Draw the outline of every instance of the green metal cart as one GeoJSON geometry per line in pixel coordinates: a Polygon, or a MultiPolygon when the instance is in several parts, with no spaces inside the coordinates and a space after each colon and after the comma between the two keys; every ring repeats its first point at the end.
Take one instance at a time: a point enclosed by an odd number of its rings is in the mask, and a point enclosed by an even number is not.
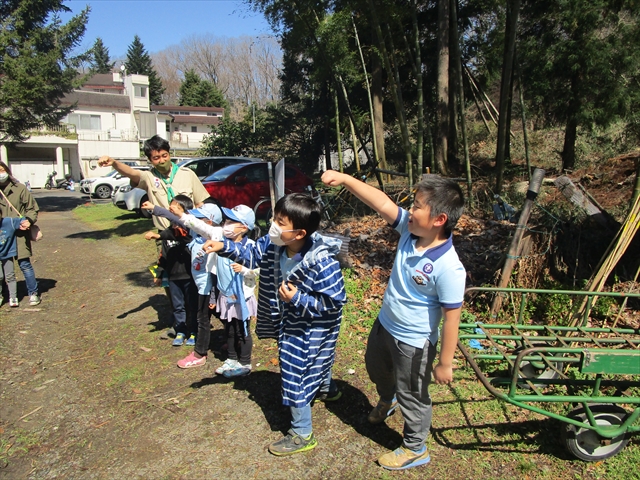
{"type": "Polygon", "coordinates": [[[569,451],[578,458],[587,461],[603,460],[619,453],[628,443],[630,436],[640,431],[640,329],[577,326],[571,327],[525,324],[523,320],[527,302],[531,295],[565,294],[578,298],[586,296],[587,312],[580,320],[582,325],[588,325],[588,312],[595,297],[631,297],[640,298],[640,294],[501,288],[469,288],[467,294],[496,294],[519,298],[516,324],[461,323],[458,347],[477,376],[489,392],[497,398],[514,405],[564,422],[563,439],[569,451]],[[568,403],[571,407],[564,408],[556,403],[568,403]]]}

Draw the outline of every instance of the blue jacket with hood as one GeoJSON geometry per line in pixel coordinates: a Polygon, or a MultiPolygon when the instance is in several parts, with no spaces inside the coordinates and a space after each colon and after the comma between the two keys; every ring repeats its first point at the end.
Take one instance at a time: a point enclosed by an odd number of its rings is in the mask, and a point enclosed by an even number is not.
{"type": "Polygon", "coordinates": [[[260,276],[256,333],[259,338],[274,338],[278,339],[282,383],[283,405],[301,407],[310,404],[333,365],[343,306],[347,302],[343,278],[339,263],[336,259],[341,243],[339,239],[323,236],[316,232],[311,235],[302,250],[294,258],[298,261],[285,280],[280,271],[280,256],[286,254],[285,248],[273,244],[267,235],[258,239],[254,245],[243,246],[225,239],[220,255],[227,256],[249,268],[260,267],[260,276]],[[281,301],[278,294],[278,287],[284,280],[297,286],[297,292],[289,303],[281,301]]]}

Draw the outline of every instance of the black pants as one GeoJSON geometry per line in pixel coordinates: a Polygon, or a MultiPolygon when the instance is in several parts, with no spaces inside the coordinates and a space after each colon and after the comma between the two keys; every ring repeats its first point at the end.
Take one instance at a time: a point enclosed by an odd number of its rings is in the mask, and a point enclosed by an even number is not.
{"type": "Polygon", "coordinates": [[[251,355],[253,342],[250,330],[250,324],[249,320],[244,321],[233,318],[231,321],[225,321],[225,331],[227,339],[228,357],[230,359],[239,361],[240,364],[245,365],[251,365],[251,355]],[[246,327],[246,334],[245,331],[245,325],[246,327]]]}
{"type": "Polygon", "coordinates": [[[196,353],[202,356],[207,356],[210,340],[210,331],[211,327],[210,318],[210,312],[209,308],[210,294],[198,295],[197,310],[197,329],[196,344],[194,349],[196,353]]]}

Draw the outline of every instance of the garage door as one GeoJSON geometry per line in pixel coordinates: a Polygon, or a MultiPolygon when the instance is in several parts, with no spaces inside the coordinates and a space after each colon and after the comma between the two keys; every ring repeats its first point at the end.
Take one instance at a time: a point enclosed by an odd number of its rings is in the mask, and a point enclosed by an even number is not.
{"type": "MultiPolygon", "coordinates": [[[[43,188],[46,182],[48,174],[52,172],[55,168],[55,163],[48,159],[31,159],[27,161],[23,160],[15,160],[10,162],[10,166],[13,176],[18,179],[21,183],[26,183],[28,180],[32,188],[43,188]]],[[[62,175],[58,175],[58,178],[62,178],[62,175]]]]}

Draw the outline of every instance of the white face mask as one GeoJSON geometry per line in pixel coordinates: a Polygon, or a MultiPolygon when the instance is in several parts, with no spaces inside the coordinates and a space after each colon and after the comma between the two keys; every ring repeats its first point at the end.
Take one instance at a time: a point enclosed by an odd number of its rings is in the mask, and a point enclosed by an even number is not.
{"type": "Polygon", "coordinates": [[[236,237],[237,237],[238,233],[235,232],[235,226],[233,225],[227,225],[223,227],[223,235],[227,238],[232,239],[236,237]]]}
{"type": "Polygon", "coordinates": [[[1,172],[3,173],[0,173],[0,183],[2,183],[6,182],[9,178],[9,174],[5,172],[1,172]]]}
{"type": "Polygon", "coordinates": [[[284,246],[296,239],[295,238],[288,241],[284,241],[281,237],[283,233],[297,231],[295,230],[289,230],[283,231],[274,221],[271,225],[269,232],[270,241],[274,244],[278,246],[284,246]]]}

